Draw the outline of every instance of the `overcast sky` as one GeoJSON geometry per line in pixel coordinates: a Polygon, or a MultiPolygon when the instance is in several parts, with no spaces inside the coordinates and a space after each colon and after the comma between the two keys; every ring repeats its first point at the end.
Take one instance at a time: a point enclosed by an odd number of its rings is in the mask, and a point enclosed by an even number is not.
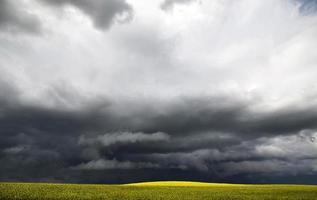
{"type": "Polygon", "coordinates": [[[161,180],[186,180],[218,182],[251,183],[317,183],[317,0],[309,0],[107,0],[0,0],[0,181],[66,182],[89,183],[118,183],[161,180]]]}

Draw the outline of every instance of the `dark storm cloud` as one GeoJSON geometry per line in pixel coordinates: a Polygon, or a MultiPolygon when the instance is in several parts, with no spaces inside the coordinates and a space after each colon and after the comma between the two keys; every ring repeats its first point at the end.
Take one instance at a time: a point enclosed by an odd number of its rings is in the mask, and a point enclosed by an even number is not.
{"type": "Polygon", "coordinates": [[[114,22],[123,23],[128,21],[132,19],[133,15],[133,10],[131,6],[124,0],[94,0],[90,1],[82,0],[38,0],[53,6],[63,7],[68,5],[73,6],[77,8],[86,14],[92,19],[93,23],[97,28],[104,29],[108,29],[114,22]]]}
{"type": "Polygon", "coordinates": [[[115,159],[111,160],[99,159],[98,160],[94,160],[90,161],[87,163],[82,163],[79,165],[75,167],[73,167],[73,169],[86,170],[99,170],[114,169],[118,170],[119,169],[142,169],[146,168],[155,169],[160,167],[158,165],[146,162],[140,162],[122,161],[118,161],[115,159]]]}
{"type": "Polygon", "coordinates": [[[166,10],[168,10],[173,9],[176,4],[185,4],[196,1],[197,0],[165,0],[161,5],[161,9],[166,10]]]}
{"type": "Polygon", "coordinates": [[[316,174],[316,164],[317,154],[315,150],[316,143],[310,141],[309,139],[312,135],[316,135],[316,131],[305,131],[301,133],[289,136],[280,136],[269,138],[264,138],[242,142],[238,145],[225,145],[221,148],[199,149],[194,151],[186,152],[160,153],[144,154],[130,155],[130,160],[145,161],[159,164],[161,168],[169,168],[185,170],[198,171],[220,178],[226,178],[237,175],[251,175],[255,177],[260,176],[279,176],[312,175],[316,174]]]}
{"type": "MultiPolygon", "coordinates": [[[[127,110],[123,116],[121,111],[127,106],[124,100],[120,103],[113,103],[109,100],[104,103],[93,103],[76,110],[71,109],[65,110],[53,109],[42,107],[37,107],[33,105],[25,106],[19,104],[2,110],[2,116],[1,120],[5,127],[9,128],[12,123],[12,130],[21,130],[27,127],[35,127],[43,131],[52,132],[69,132],[70,135],[74,132],[88,132],[102,134],[100,131],[105,132],[121,131],[126,129],[133,132],[154,133],[161,132],[175,136],[179,136],[183,137],[187,135],[202,133],[211,135],[218,132],[223,133],[228,133],[245,139],[250,138],[257,138],[261,136],[272,136],[282,134],[290,134],[305,129],[311,129],[316,128],[317,112],[311,108],[304,108],[298,109],[287,108],[264,114],[260,112],[251,112],[244,103],[234,102],[225,103],[218,99],[194,99],[187,98],[172,103],[156,102],[156,106],[161,108],[159,112],[152,107],[144,106],[136,102],[130,102],[127,104],[133,104],[134,110],[127,110]]],[[[11,104],[11,99],[7,100],[13,92],[9,91],[8,95],[4,95],[1,101],[5,104],[11,104]]]]}
{"type": "Polygon", "coordinates": [[[16,33],[18,32],[33,33],[37,33],[41,32],[41,24],[38,18],[34,15],[30,13],[23,9],[23,4],[19,3],[15,1],[5,0],[0,0],[0,30],[16,33]]]}
{"type": "Polygon", "coordinates": [[[156,112],[153,108],[143,107],[131,114],[138,123],[134,123],[131,119],[127,118],[127,125],[134,130],[138,130],[148,132],[156,132],[160,131],[171,134],[183,136],[189,134],[207,131],[227,133],[233,133],[244,138],[256,138],[261,136],[287,134],[299,131],[306,128],[316,128],[317,115],[316,110],[309,107],[305,108],[287,107],[267,113],[256,111],[251,111],[248,105],[252,105],[254,102],[246,102],[236,101],[229,98],[222,97],[208,98],[200,97],[202,98],[180,98],[174,102],[166,104],[163,102],[156,102],[156,107],[161,107],[160,112],[156,112]]]}
{"type": "MultiPolygon", "coordinates": [[[[100,171],[104,171],[106,179],[108,170],[116,170],[111,173],[121,173],[120,170],[131,170],[131,176],[121,177],[115,177],[107,182],[123,182],[131,180],[138,181],[140,177],[133,179],[132,177],[139,169],[148,170],[155,174],[161,171],[177,170],[179,174],[185,171],[200,174],[207,174],[209,178],[204,180],[223,180],[237,180],[234,176],[241,176],[239,180],[258,182],[257,178],[251,179],[245,179],[251,173],[255,173],[254,177],[272,174],[286,175],[295,174],[316,174],[315,164],[317,157],[313,150],[316,124],[317,116],[315,109],[309,107],[300,109],[290,108],[264,113],[251,111],[245,102],[225,100],[221,97],[215,98],[179,98],[173,102],[156,101],[155,108],[147,105],[147,102],[115,102],[109,99],[105,99],[99,102],[88,102],[77,108],[49,108],[24,102],[17,87],[10,85],[6,80],[1,83],[2,92],[0,96],[1,107],[0,118],[1,147],[0,160],[2,164],[0,168],[1,180],[64,181],[90,182],[86,179],[88,174],[94,177],[100,171]],[[287,150],[292,146],[307,146],[307,148],[293,151],[287,150]],[[300,165],[296,162],[305,163],[300,165]],[[124,110],[128,107],[134,108],[124,110]],[[293,159],[288,158],[293,155],[293,159]]],[[[72,96],[77,94],[67,94],[65,99],[72,96]]],[[[65,91],[59,94],[69,93],[65,91]]]]}

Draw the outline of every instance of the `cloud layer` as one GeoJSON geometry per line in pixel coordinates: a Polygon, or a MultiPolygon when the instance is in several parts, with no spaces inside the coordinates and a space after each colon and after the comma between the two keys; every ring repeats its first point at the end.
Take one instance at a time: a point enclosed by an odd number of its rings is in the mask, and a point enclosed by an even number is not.
{"type": "Polygon", "coordinates": [[[0,181],[36,181],[102,183],[118,183],[157,180],[189,180],[252,183],[317,183],[317,103],[316,70],[317,20],[312,1],[275,0],[261,1],[248,0],[230,1],[139,1],[109,0],[105,1],[41,0],[23,0],[24,8],[10,1],[0,1],[0,177],[0,181]],[[114,24],[130,21],[123,26],[114,24]]]}

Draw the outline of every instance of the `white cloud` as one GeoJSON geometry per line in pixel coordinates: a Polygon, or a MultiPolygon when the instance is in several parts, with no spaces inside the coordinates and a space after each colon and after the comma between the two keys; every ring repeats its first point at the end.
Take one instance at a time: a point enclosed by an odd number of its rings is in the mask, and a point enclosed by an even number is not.
{"type": "MultiPolygon", "coordinates": [[[[25,101],[51,106],[60,106],[61,102],[53,99],[49,91],[61,82],[81,94],[79,100],[85,96],[93,99],[97,96],[107,96],[113,99],[121,99],[131,97],[144,100],[149,97],[164,99],[178,98],[179,96],[226,95],[230,98],[245,99],[257,99],[256,109],[274,109],[303,102],[313,94],[317,93],[315,81],[317,57],[315,48],[317,42],[316,33],[317,16],[313,15],[307,16],[301,15],[296,4],[292,1],[259,1],[241,0],[239,1],[205,1],[200,4],[190,4],[180,10],[176,10],[171,13],[165,13],[159,9],[160,0],[152,3],[129,1],[135,11],[135,19],[125,26],[117,26],[105,33],[100,33],[84,20],[80,13],[61,18],[56,16],[43,5],[31,3],[30,11],[42,16],[45,21],[45,28],[49,30],[44,37],[30,38],[22,36],[13,38],[3,35],[0,39],[0,68],[6,73],[12,74],[16,84],[20,90],[25,101]]],[[[63,104],[72,105],[67,98],[63,104]]]]}

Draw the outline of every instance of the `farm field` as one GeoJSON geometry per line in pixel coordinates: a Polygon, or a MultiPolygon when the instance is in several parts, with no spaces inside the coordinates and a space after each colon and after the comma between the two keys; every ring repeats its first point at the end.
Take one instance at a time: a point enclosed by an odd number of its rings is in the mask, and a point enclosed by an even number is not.
{"type": "Polygon", "coordinates": [[[280,200],[310,200],[317,199],[317,186],[307,185],[260,185],[238,184],[223,184],[211,183],[189,182],[166,181],[164,182],[151,182],[117,185],[102,185],[80,184],[59,184],[37,183],[0,183],[0,199],[6,200],[21,199],[31,200],[50,199],[72,200],[79,199],[87,199],[128,200],[173,200],[202,200],[206,199],[221,200],[240,200],[244,199],[269,200],[273,199],[280,200]]]}

